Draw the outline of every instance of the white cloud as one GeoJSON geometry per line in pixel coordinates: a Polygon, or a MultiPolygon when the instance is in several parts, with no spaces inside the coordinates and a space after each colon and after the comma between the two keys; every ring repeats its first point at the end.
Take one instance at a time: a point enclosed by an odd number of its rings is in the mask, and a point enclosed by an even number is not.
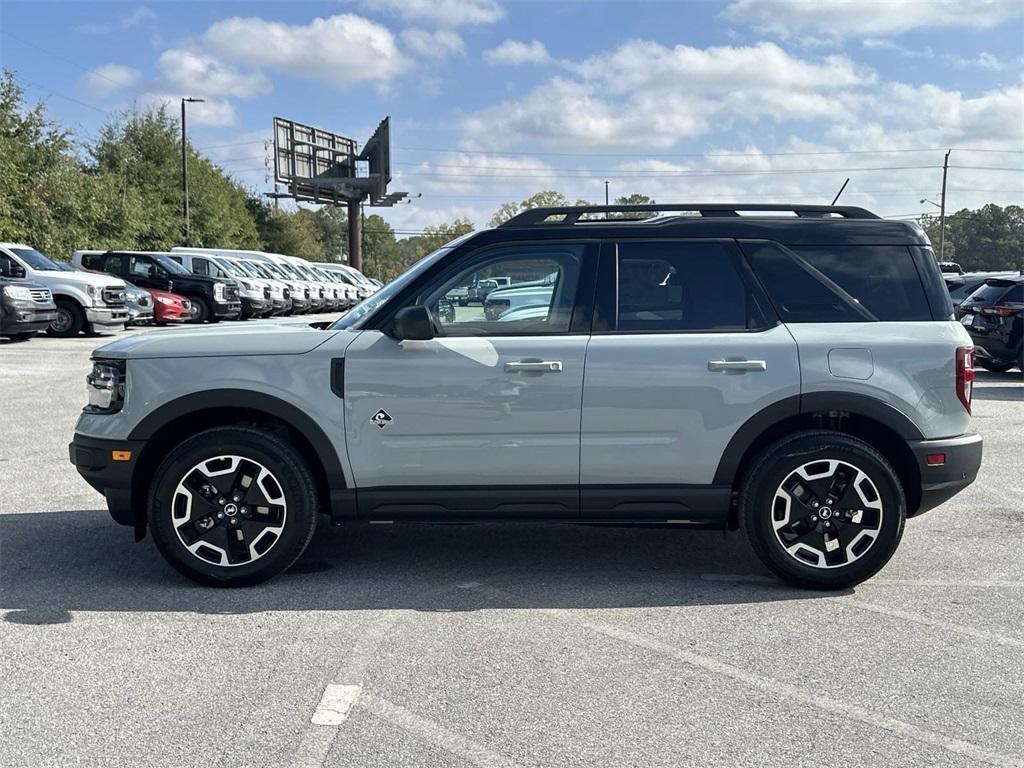
{"type": "Polygon", "coordinates": [[[433,31],[417,28],[408,28],[401,33],[401,39],[408,51],[422,58],[443,59],[453,56],[461,56],[465,54],[465,45],[460,35],[455,31],[448,29],[440,29],[433,31]]]}
{"type": "Polygon", "coordinates": [[[206,54],[180,49],[170,49],[161,54],[157,62],[168,86],[194,96],[230,96],[240,98],[250,98],[272,92],[272,85],[268,78],[258,73],[245,74],[237,71],[206,54]]]}
{"type": "MultiPolygon", "coordinates": [[[[192,103],[187,106],[187,120],[190,125],[205,125],[219,127],[231,126],[237,123],[237,115],[232,104],[228,101],[219,99],[208,99],[201,103],[192,103]]],[[[181,95],[158,92],[146,92],[139,97],[140,106],[144,109],[150,107],[165,106],[173,116],[180,107],[181,95]]]]}
{"type": "Polygon", "coordinates": [[[493,154],[457,152],[441,154],[436,161],[422,163],[403,172],[409,179],[397,179],[393,186],[397,189],[402,182],[426,194],[443,192],[468,194],[485,185],[489,191],[518,189],[525,184],[545,188],[558,182],[557,174],[548,164],[534,158],[493,154]]]}
{"type": "Polygon", "coordinates": [[[836,100],[837,92],[876,81],[875,73],[857,67],[845,57],[833,56],[814,61],[796,58],[770,42],[744,47],[696,48],[682,45],[670,48],[655,42],[632,41],[607,54],[562,64],[577,77],[557,76],[519,99],[503,102],[469,116],[463,123],[463,132],[471,144],[496,150],[526,141],[569,148],[618,146],[667,147],[682,139],[729,128],[734,122],[755,122],[764,117],[786,120],[833,119],[843,116],[844,105],[836,100]]]}
{"type": "Polygon", "coordinates": [[[505,11],[496,0],[370,0],[362,5],[365,9],[376,11],[385,11],[399,16],[411,22],[432,24],[443,27],[492,23],[504,17],[505,11]]]}
{"type": "Polygon", "coordinates": [[[1021,16],[1020,0],[827,0],[734,0],[722,14],[729,20],[785,37],[811,32],[838,38],[863,35],[876,36],[897,35],[912,29],[929,27],[978,28],[992,28],[1011,18],[1021,16]]]}
{"type": "Polygon", "coordinates": [[[214,23],[204,35],[204,41],[221,56],[245,63],[272,68],[292,74],[322,79],[338,87],[345,87],[367,82],[384,85],[408,68],[409,61],[398,49],[393,35],[386,27],[353,14],[344,14],[323,18],[317,18],[306,25],[293,25],[256,18],[233,17],[214,23]]]}
{"type": "Polygon", "coordinates": [[[982,52],[975,57],[969,58],[953,55],[945,55],[944,60],[956,69],[963,69],[978,68],[993,71],[1000,71],[1007,65],[992,54],[986,52],[982,52]]]}
{"type": "Polygon", "coordinates": [[[541,64],[549,62],[552,58],[543,43],[535,39],[528,43],[509,39],[494,48],[484,52],[483,57],[486,62],[493,65],[507,65],[514,66],[524,64],[541,64]]]}
{"type": "Polygon", "coordinates": [[[139,83],[142,75],[140,71],[132,67],[116,64],[107,64],[93,69],[86,73],[80,81],[82,86],[92,93],[99,96],[106,96],[122,92],[131,88],[139,83]]]}
{"type": "Polygon", "coordinates": [[[149,8],[144,6],[139,6],[130,10],[119,19],[119,26],[124,29],[129,29],[144,25],[155,23],[158,19],[157,14],[149,8]]]}

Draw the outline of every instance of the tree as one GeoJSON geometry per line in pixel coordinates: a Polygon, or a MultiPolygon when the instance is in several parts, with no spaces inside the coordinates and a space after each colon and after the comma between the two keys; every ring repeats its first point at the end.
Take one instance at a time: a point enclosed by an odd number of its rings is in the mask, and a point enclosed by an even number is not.
{"type": "Polygon", "coordinates": [[[363,223],[363,272],[384,282],[388,282],[403,272],[407,265],[403,262],[393,230],[389,223],[376,213],[366,217],[363,223]]]}
{"type": "Polygon", "coordinates": [[[517,203],[511,201],[502,204],[489,221],[489,226],[497,227],[523,211],[541,207],[561,207],[573,205],[581,206],[590,205],[589,201],[581,200],[571,203],[567,197],[559,191],[547,190],[536,193],[530,197],[517,203]]]}
{"type": "MultiPolygon", "coordinates": [[[[634,193],[627,196],[622,196],[615,198],[614,205],[640,205],[655,204],[655,200],[643,194],[634,193]]],[[[624,212],[620,213],[609,213],[607,218],[634,219],[644,219],[651,218],[657,215],[655,212],[624,212]]]]}
{"type": "MultiPolygon", "coordinates": [[[[1017,206],[1000,207],[994,204],[988,204],[976,210],[964,209],[948,215],[945,222],[945,260],[956,261],[966,270],[990,271],[1024,269],[1024,208],[1017,206]]],[[[918,220],[929,237],[938,258],[940,238],[939,220],[937,216],[927,215],[918,220]]]]}

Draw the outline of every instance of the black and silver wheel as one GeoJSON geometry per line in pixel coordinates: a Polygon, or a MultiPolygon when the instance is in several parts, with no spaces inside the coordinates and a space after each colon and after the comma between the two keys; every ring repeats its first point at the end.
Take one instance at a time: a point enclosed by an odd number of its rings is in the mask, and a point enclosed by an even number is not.
{"type": "Polygon", "coordinates": [[[836,433],[804,432],[785,439],[768,448],[753,465],[740,493],[740,510],[747,535],[755,552],[769,569],[788,582],[808,588],[837,589],[852,586],[872,576],[888,562],[900,541],[907,512],[903,490],[890,464],[873,447],[851,436],[836,433]]]}
{"type": "Polygon", "coordinates": [[[301,455],[285,442],[269,432],[245,427],[215,428],[192,437],[173,449],[154,474],[149,509],[149,523],[157,546],[169,563],[183,574],[208,585],[245,586],[262,582],[288,568],[302,554],[315,528],[317,502],[314,479],[301,455]]]}
{"type": "Polygon", "coordinates": [[[58,299],[56,303],[57,307],[57,317],[49,324],[48,331],[50,335],[64,338],[77,336],[85,327],[86,319],[83,311],[75,302],[64,299],[58,299]]]}

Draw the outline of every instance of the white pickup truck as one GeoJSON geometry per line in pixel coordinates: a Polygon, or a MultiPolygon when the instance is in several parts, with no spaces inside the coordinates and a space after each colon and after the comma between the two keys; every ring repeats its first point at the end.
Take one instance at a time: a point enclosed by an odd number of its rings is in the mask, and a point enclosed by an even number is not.
{"type": "Polygon", "coordinates": [[[122,280],[106,275],[76,270],[67,263],[52,260],[27,245],[14,243],[0,243],[0,275],[17,280],[39,283],[50,289],[57,307],[57,316],[48,329],[48,334],[64,337],[76,336],[83,331],[90,333],[122,330],[128,319],[126,304],[126,286],[122,280]]]}

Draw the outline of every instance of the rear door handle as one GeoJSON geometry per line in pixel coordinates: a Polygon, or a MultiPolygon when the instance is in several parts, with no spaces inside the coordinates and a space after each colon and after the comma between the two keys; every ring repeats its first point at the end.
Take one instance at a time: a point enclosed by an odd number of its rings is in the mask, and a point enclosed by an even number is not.
{"type": "Polygon", "coordinates": [[[509,362],[505,363],[504,368],[505,372],[512,373],[526,372],[545,373],[558,373],[563,371],[563,363],[560,361],[523,361],[519,362],[509,362]]]}
{"type": "Polygon", "coordinates": [[[713,360],[707,362],[707,367],[710,372],[727,372],[731,371],[746,372],[762,372],[767,370],[766,360],[713,360]]]}

